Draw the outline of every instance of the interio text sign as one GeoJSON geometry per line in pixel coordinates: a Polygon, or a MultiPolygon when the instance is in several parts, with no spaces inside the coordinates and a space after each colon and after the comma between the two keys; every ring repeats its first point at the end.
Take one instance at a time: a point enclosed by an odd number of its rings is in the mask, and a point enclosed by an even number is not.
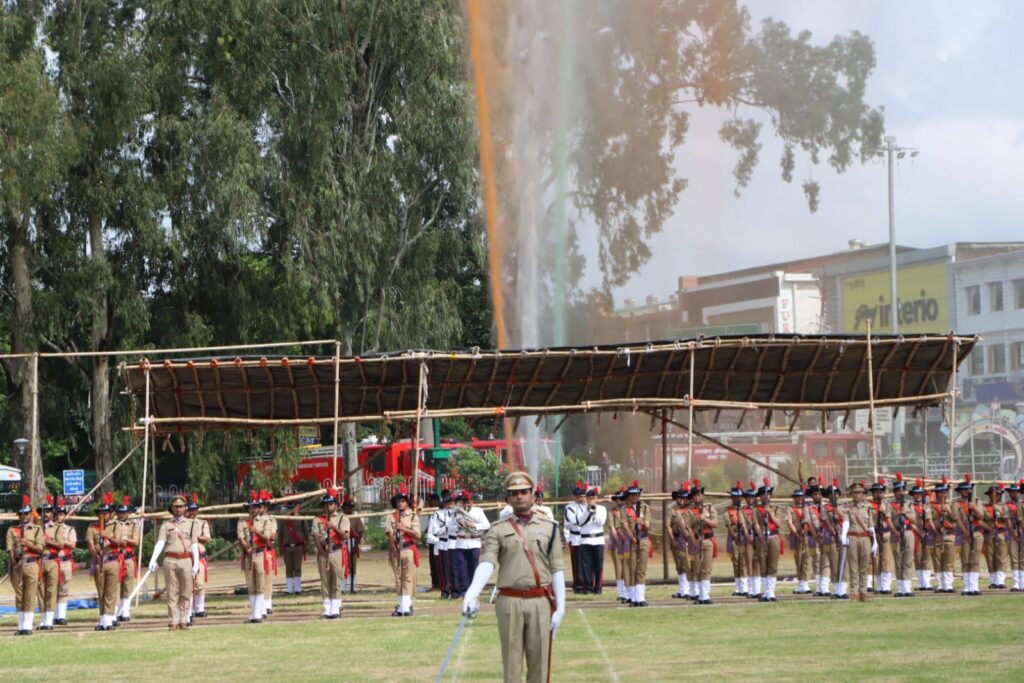
{"type": "MultiPolygon", "coordinates": [[[[899,269],[897,278],[898,314],[899,334],[928,332],[943,333],[949,330],[948,295],[945,263],[899,269]]],[[[889,274],[887,270],[848,276],[841,279],[842,301],[842,332],[865,332],[869,319],[873,332],[889,333],[891,316],[889,274]]]]}

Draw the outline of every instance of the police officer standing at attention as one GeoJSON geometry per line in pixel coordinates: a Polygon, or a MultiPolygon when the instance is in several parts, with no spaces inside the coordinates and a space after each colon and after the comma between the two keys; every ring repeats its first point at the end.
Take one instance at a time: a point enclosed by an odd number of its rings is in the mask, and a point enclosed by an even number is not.
{"type": "Polygon", "coordinates": [[[360,549],[361,539],[365,530],[363,519],[358,517],[352,517],[355,507],[354,501],[346,495],[341,504],[342,513],[349,525],[350,534],[346,542],[348,547],[348,580],[347,585],[343,581],[342,592],[356,593],[357,583],[357,567],[361,553],[360,549]]]}
{"type": "Polygon", "coordinates": [[[58,524],[57,539],[62,545],[60,552],[60,562],[61,580],[58,587],[56,619],[54,623],[58,625],[67,625],[66,617],[68,603],[70,582],[72,578],[74,565],[73,552],[77,544],[77,533],[74,527],[64,522],[67,512],[62,496],[58,501],[55,511],[55,519],[58,524]]]}
{"type": "Polygon", "coordinates": [[[205,592],[208,581],[208,563],[205,546],[212,539],[212,534],[208,520],[198,518],[199,508],[198,495],[194,492],[186,507],[186,516],[190,521],[190,535],[198,546],[200,567],[194,578],[193,585],[192,609],[190,613],[190,624],[193,617],[203,618],[207,616],[205,610],[205,592]]]}
{"type": "Polygon", "coordinates": [[[597,486],[588,488],[586,492],[586,513],[580,523],[580,544],[577,552],[580,563],[580,573],[583,584],[582,593],[601,594],[603,587],[603,573],[605,540],[603,531],[607,515],[607,510],[596,503],[599,490],[597,486]]]}
{"type": "Polygon", "coordinates": [[[345,545],[350,532],[347,517],[337,511],[337,491],[330,487],[321,499],[323,514],[314,520],[311,533],[317,547],[317,562],[320,579],[321,595],[324,610],[321,619],[340,619],[342,602],[339,592],[344,573],[346,549],[345,545]]]}
{"type": "Polygon", "coordinates": [[[586,515],[586,486],[580,481],[576,481],[572,493],[574,501],[565,506],[563,514],[563,533],[566,544],[569,546],[572,575],[572,589],[575,594],[584,592],[580,569],[579,547],[580,543],[580,522],[586,515]]]}
{"type": "Polygon", "coordinates": [[[192,581],[200,568],[198,545],[190,536],[184,515],[186,503],[184,496],[173,496],[170,506],[171,519],[163,522],[158,532],[157,539],[149,565],[149,570],[153,572],[158,570],[157,560],[166,547],[167,551],[164,561],[164,572],[167,589],[169,623],[168,630],[187,630],[189,610],[192,596],[192,581]]]}
{"type": "Polygon", "coordinates": [[[474,615],[479,611],[479,595],[498,564],[496,613],[500,638],[505,682],[521,681],[525,658],[528,683],[539,683],[550,679],[552,641],[565,613],[565,590],[561,548],[557,539],[558,531],[556,523],[533,512],[535,484],[526,472],[513,472],[505,479],[506,499],[513,507],[514,515],[495,523],[485,535],[481,560],[463,602],[463,614],[474,615]]]}
{"type": "Polygon", "coordinates": [[[862,483],[856,483],[849,488],[854,501],[843,511],[843,520],[840,536],[841,545],[847,546],[851,590],[857,595],[856,599],[862,602],[870,599],[867,591],[868,578],[871,574],[872,564],[871,560],[878,552],[875,524],[877,513],[865,500],[865,489],[862,483]]]}
{"type": "Polygon", "coordinates": [[[56,611],[58,586],[60,581],[60,557],[59,552],[63,545],[57,540],[58,524],[53,520],[54,510],[52,495],[48,494],[46,498],[46,503],[38,509],[42,520],[44,550],[41,556],[41,570],[38,586],[40,609],[42,616],[42,620],[39,630],[53,630],[54,620],[56,611]]]}
{"type": "Polygon", "coordinates": [[[32,508],[29,496],[25,495],[18,511],[19,524],[8,528],[6,540],[9,572],[15,589],[16,607],[18,615],[18,627],[14,635],[23,636],[32,635],[39,568],[40,557],[44,550],[44,540],[42,528],[32,522],[32,508]]]}
{"type": "Polygon", "coordinates": [[[141,549],[141,524],[137,521],[128,521],[128,514],[134,510],[130,504],[130,496],[124,496],[122,503],[116,510],[121,541],[122,570],[119,585],[120,590],[116,616],[117,622],[129,622],[131,606],[128,598],[134,590],[138,578],[139,556],[141,549]]]}
{"type": "Polygon", "coordinates": [[[387,516],[385,529],[389,542],[398,595],[398,603],[391,616],[396,617],[410,617],[413,613],[412,602],[416,584],[416,570],[419,565],[419,553],[417,544],[421,534],[418,516],[410,507],[410,500],[406,484],[400,483],[398,492],[392,497],[391,502],[395,512],[387,516]]]}
{"type": "Polygon", "coordinates": [[[280,553],[284,560],[286,571],[286,595],[301,595],[302,567],[308,541],[308,529],[305,521],[288,519],[297,515],[300,509],[299,504],[293,501],[284,504],[289,513],[282,522],[282,532],[278,538],[280,553]]]}

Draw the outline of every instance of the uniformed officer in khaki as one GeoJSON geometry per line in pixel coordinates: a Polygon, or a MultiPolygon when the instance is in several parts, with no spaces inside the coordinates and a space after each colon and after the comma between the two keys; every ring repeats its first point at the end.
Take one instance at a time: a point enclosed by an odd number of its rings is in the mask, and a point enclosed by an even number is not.
{"type": "Polygon", "coordinates": [[[606,519],[605,528],[608,537],[616,583],[618,602],[627,602],[625,587],[623,562],[621,549],[622,543],[618,528],[620,518],[624,504],[624,487],[611,495],[612,506],[606,519]]]}
{"type": "Polygon", "coordinates": [[[690,591],[689,584],[690,575],[689,558],[687,550],[689,529],[684,519],[688,499],[681,487],[671,493],[674,504],[669,510],[669,543],[676,569],[678,590],[671,598],[688,599],[690,591]]]}
{"type": "Polygon", "coordinates": [[[1006,503],[1008,514],[1008,533],[1007,540],[1010,562],[1010,567],[1013,584],[1009,592],[1021,592],[1024,588],[1024,555],[1022,551],[1024,544],[1024,507],[1021,503],[1021,482],[1013,482],[1007,488],[1009,499],[1006,503]]]}
{"type": "Polygon", "coordinates": [[[825,507],[823,499],[823,491],[821,483],[812,483],[807,486],[806,492],[810,499],[806,504],[813,523],[816,529],[810,549],[812,557],[811,568],[815,583],[814,595],[823,597],[829,595],[831,574],[831,563],[834,550],[834,536],[825,522],[825,507]]]}
{"type": "Polygon", "coordinates": [[[837,479],[833,479],[829,486],[825,488],[823,493],[827,500],[824,504],[821,518],[823,529],[824,548],[828,554],[828,563],[830,570],[829,578],[832,584],[832,594],[831,599],[849,599],[848,589],[849,562],[842,562],[840,537],[843,524],[843,513],[839,501],[839,496],[843,494],[837,479]],[[840,571],[844,571],[844,575],[840,577],[840,571]]]}
{"type": "Polygon", "coordinates": [[[960,539],[960,557],[964,588],[961,594],[968,596],[981,596],[979,584],[982,549],[984,542],[983,528],[984,510],[980,502],[973,498],[974,484],[968,474],[964,481],[957,483],[956,490],[961,496],[953,508],[956,514],[956,521],[960,539]]]}
{"type": "Polygon", "coordinates": [[[896,584],[894,598],[913,597],[912,583],[914,552],[914,530],[912,510],[906,497],[906,482],[898,471],[893,486],[894,499],[888,503],[888,517],[891,529],[890,542],[896,584]]]}
{"type": "Polygon", "coordinates": [[[750,481],[749,486],[744,492],[744,499],[745,505],[742,509],[751,538],[746,550],[748,570],[747,597],[758,599],[761,595],[762,589],[762,581],[761,556],[763,552],[762,534],[758,522],[758,517],[756,504],[757,498],[757,488],[755,482],[750,481]]]}
{"type": "Polygon", "coordinates": [[[142,535],[141,520],[129,520],[128,516],[133,510],[130,501],[130,497],[125,495],[121,504],[116,509],[121,544],[120,548],[122,557],[121,579],[119,583],[119,599],[116,618],[118,622],[129,622],[131,618],[131,606],[129,598],[134,591],[138,577],[138,568],[141,561],[141,539],[142,535]]]}
{"type": "Polygon", "coordinates": [[[14,635],[25,636],[32,635],[34,612],[37,595],[37,586],[40,574],[40,557],[44,550],[43,529],[32,521],[32,508],[29,496],[23,496],[23,502],[18,511],[20,523],[9,528],[7,533],[6,544],[8,555],[8,566],[15,592],[18,627],[14,635]]]}
{"type": "Polygon", "coordinates": [[[257,496],[248,530],[251,543],[251,560],[250,569],[252,576],[252,589],[255,593],[255,599],[253,603],[253,611],[247,623],[259,623],[272,613],[271,595],[273,574],[276,570],[276,556],[273,551],[277,531],[276,522],[266,511],[268,503],[271,499],[270,492],[263,490],[257,496]]]}
{"type": "Polygon", "coordinates": [[[289,519],[298,515],[301,506],[293,500],[284,505],[288,513],[280,522],[280,533],[278,537],[279,551],[285,564],[286,576],[286,595],[299,595],[302,591],[302,566],[308,543],[308,528],[305,520],[289,519]]]}
{"type": "Polygon", "coordinates": [[[696,478],[690,491],[691,508],[694,510],[692,531],[694,537],[699,541],[700,552],[698,556],[699,563],[691,569],[700,583],[698,604],[705,605],[713,604],[710,598],[710,588],[713,563],[715,552],[715,530],[718,525],[718,514],[713,505],[704,503],[704,488],[696,478]]]}
{"type": "Polygon", "coordinates": [[[986,492],[990,499],[988,504],[984,505],[985,514],[984,519],[984,551],[990,578],[989,589],[1006,589],[1005,578],[1009,563],[1009,558],[1007,545],[1008,513],[1007,507],[1002,503],[1002,496],[1005,486],[1001,482],[997,485],[991,485],[986,492]]]}
{"type": "Polygon", "coordinates": [[[630,540],[630,556],[626,565],[631,575],[627,581],[627,588],[631,586],[630,607],[646,607],[646,577],[648,561],[651,549],[651,541],[649,537],[651,525],[651,511],[648,505],[639,500],[643,490],[635,479],[627,490],[627,504],[620,519],[620,531],[630,540]]]}
{"type": "Polygon", "coordinates": [[[775,592],[776,587],[779,561],[782,550],[780,535],[782,516],[778,506],[773,506],[771,501],[774,487],[770,485],[770,480],[765,476],[762,486],[758,488],[757,493],[760,503],[756,506],[757,514],[757,523],[762,540],[760,562],[762,577],[762,595],[758,598],[760,602],[773,602],[777,600],[775,592]]]}
{"type": "Polygon", "coordinates": [[[562,553],[558,537],[558,527],[555,522],[534,513],[534,482],[526,472],[513,472],[505,478],[506,500],[513,508],[513,515],[494,523],[485,534],[480,561],[463,602],[463,613],[472,616],[479,611],[479,595],[498,564],[496,613],[501,644],[504,682],[517,682],[522,680],[524,658],[528,682],[536,683],[550,680],[551,664],[551,645],[565,612],[565,589],[562,553]]]}
{"type": "Polygon", "coordinates": [[[391,498],[391,505],[396,511],[386,517],[385,530],[390,545],[393,549],[392,557],[398,595],[398,604],[392,614],[393,617],[412,616],[413,611],[412,600],[415,592],[416,570],[419,565],[419,560],[417,543],[421,535],[420,525],[418,516],[411,508],[407,487],[402,482],[396,495],[391,498]]]}
{"type": "MultiPolygon", "coordinates": [[[[890,542],[891,538],[892,526],[888,507],[882,499],[887,489],[884,477],[871,484],[869,489],[872,499],[869,503],[875,513],[875,540],[879,547],[879,552],[873,556],[873,590],[880,594],[890,594],[893,580],[893,556],[890,542]]],[[[868,585],[871,591],[872,583],[868,585]]]]}
{"type": "Polygon", "coordinates": [[[121,552],[123,530],[116,520],[113,492],[108,492],[104,497],[104,511],[100,512],[102,523],[94,542],[98,543],[100,562],[98,569],[98,596],[100,621],[95,630],[102,631],[113,630],[118,625],[116,620],[123,560],[121,552]]]}
{"type": "Polygon", "coordinates": [[[345,544],[350,532],[348,517],[337,511],[337,491],[330,487],[321,498],[323,513],[313,521],[311,533],[317,548],[317,562],[323,611],[321,619],[336,619],[341,617],[342,602],[340,595],[340,586],[344,576],[345,555],[345,544]]]}
{"type": "Polygon", "coordinates": [[[843,522],[840,538],[841,544],[847,547],[847,563],[850,568],[850,588],[858,601],[869,601],[870,597],[867,591],[868,579],[872,570],[872,556],[878,554],[878,546],[875,536],[875,512],[865,499],[865,490],[863,482],[852,484],[850,491],[853,500],[843,511],[843,522]]]}
{"type": "Polygon", "coordinates": [[[912,503],[908,506],[909,516],[914,538],[914,564],[917,580],[916,591],[931,590],[930,547],[939,537],[934,526],[931,507],[927,502],[923,479],[918,478],[910,491],[912,498],[912,503]]]}
{"type": "Polygon", "coordinates": [[[37,511],[40,515],[43,534],[44,549],[40,559],[41,570],[38,585],[38,596],[42,618],[39,630],[53,630],[56,611],[58,587],[60,582],[60,551],[63,546],[57,538],[58,524],[53,520],[54,512],[53,496],[48,494],[44,505],[40,506],[37,511]]]}
{"type": "Polygon", "coordinates": [[[149,570],[155,572],[159,568],[157,560],[166,547],[166,553],[163,566],[167,593],[169,624],[169,630],[187,630],[189,626],[188,619],[191,604],[193,580],[200,568],[198,545],[190,535],[188,521],[185,516],[186,499],[182,496],[173,496],[169,508],[172,518],[162,523],[157,534],[157,540],[149,565],[149,570]]]}
{"type": "Polygon", "coordinates": [[[789,534],[790,544],[793,553],[796,570],[797,585],[794,591],[795,595],[810,594],[809,581],[812,565],[812,556],[809,546],[811,528],[807,516],[809,512],[805,506],[805,491],[801,488],[793,490],[793,504],[786,509],[785,518],[789,534]]]}
{"type": "Polygon", "coordinates": [[[54,624],[59,625],[66,625],[70,583],[72,579],[74,567],[74,561],[73,552],[77,545],[77,533],[74,527],[65,523],[67,511],[64,498],[60,497],[55,508],[55,519],[58,524],[56,538],[62,547],[60,551],[60,582],[58,586],[56,618],[54,624]]]}
{"type": "Polygon", "coordinates": [[[105,495],[100,504],[94,509],[97,516],[97,522],[90,524],[87,529],[85,541],[90,555],[90,566],[89,571],[97,591],[97,601],[102,593],[102,564],[103,546],[101,535],[105,522],[106,514],[109,510],[105,495]]]}
{"type": "Polygon", "coordinates": [[[194,493],[186,505],[186,517],[189,521],[189,536],[196,542],[199,552],[199,561],[200,567],[193,580],[193,587],[192,604],[190,614],[190,623],[193,617],[203,618],[207,616],[205,609],[205,593],[208,582],[209,566],[206,551],[206,545],[212,538],[212,532],[208,521],[199,517],[200,506],[198,502],[198,494],[194,493]]]}
{"type": "Polygon", "coordinates": [[[242,573],[245,578],[250,605],[250,617],[246,623],[257,623],[262,620],[262,605],[258,614],[256,610],[257,593],[253,565],[253,541],[251,528],[256,511],[260,505],[258,491],[250,491],[250,500],[248,504],[248,517],[239,519],[236,526],[236,533],[237,541],[242,551],[242,555],[240,565],[242,573]]]}
{"type": "Polygon", "coordinates": [[[932,513],[932,521],[938,535],[935,544],[932,548],[931,563],[936,573],[936,582],[935,593],[953,593],[954,564],[956,552],[957,530],[956,512],[953,506],[947,499],[949,488],[948,478],[944,476],[942,482],[934,486],[935,501],[930,505],[932,513]]]}
{"type": "Polygon", "coordinates": [[[350,534],[347,542],[348,550],[348,578],[343,583],[342,592],[357,593],[357,570],[361,552],[360,548],[361,540],[365,531],[364,519],[352,516],[355,509],[355,503],[351,498],[345,497],[341,505],[342,511],[349,523],[350,534]]]}

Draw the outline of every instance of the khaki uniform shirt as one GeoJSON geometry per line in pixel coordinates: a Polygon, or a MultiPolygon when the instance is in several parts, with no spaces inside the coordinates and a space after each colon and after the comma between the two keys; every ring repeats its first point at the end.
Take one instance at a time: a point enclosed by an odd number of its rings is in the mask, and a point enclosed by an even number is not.
{"type": "Polygon", "coordinates": [[[518,524],[533,557],[542,587],[550,585],[552,574],[563,570],[562,550],[558,541],[558,525],[553,521],[534,514],[527,523],[523,524],[515,516],[496,522],[485,533],[479,562],[489,562],[498,567],[497,587],[524,590],[536,587],[537,583],[533,570],[519,537],[512,525],[513,519],[518,524]]]}
{"type": "Polygon", "coordinates": [[[932,514],[932,520],[940,534],[945,535],[953,535],[955,532],[956,514],[950,502],[929,504],[932,514]]]}
{"type": "Polygon", "coordinates": [[[718,514],[716,509],[710,503],[702,503],[699,514],[695,510],[691,517],[691,529],[698,540],[712,537],[718,521],[718,514]]]}
{"type": "Polygon", "coordinates": [[[971,530],[971,533],[984,531],[977,524],[984,519],[985,511],[979,500],[973,500],[968,504],[964,504],[959,499],[953,506],[953,510],[954,516],[958,523],[971,530]],[[973,529],[970,521],[973,511],[973,529]]]}
{"type": "Polygon", "coordinates": [[[348,521],[350,533],[354,536],[362,536],[365,531],[365,526],[362,518],[350,518],[346,516],[346,520],[348,521]]]}
{"type": "Polygon", "coordinates": [[[198,545],[200,555],[205,554],[205,545],[199,540],[201,537],[212,538],[212,535],[208,520],[198,518],[190,519],[190,539],[198,545]]]}
{"type": "Polygon", "coordinates": [[[620,530],[627,538],[640,540],[641,535],[649,535],[651,523],[651,511],[649,505],[640,501],[637,505],[626,505],[623,509],[619,520],[620,526],[620,530]],[[639,506],[639,513],[637,513],[637,506],[639,506]]]}
{"type": "Polygon", "coordinates": [[[104,543],[100,537],[100,534],[98,524],[90,524],[87,529],[86,540],[87,546],[94,557],[102,554],[104,543]]]}
{"type": "Polygon", "coordinates": [[[6,548],[14,553],[15,559],[20,560],[27,553],[33,557],[41,553],[25,548],[22,543],[22,539],[27,539],[30,543],[34,543],[40,546],[43,546],[43,530],[40,526],[30,523],[22,527],[16,524],[8,529],[6,537],[6,548]]]}
{"type": "Polygon", "coordinates": [[[339,511],[332,514],[329,519],[324,515],[319,516],[313,521],[311,535],[319,548],[327,547],[329,552],[333,545],[341,545],[344,541],[338,534],[339,530],[343,534],[347,531],[351,533],[351,526],[349,517],[339,511]],[[330,545],[327,545],[328,541],[328,531],[330,530],[330,545]],[[330,526],[336,527],[338,531],[334,531],[330,526]]]}
{"type": "Polygon", "coordinates": [[[400,520],[396,519],[397,511],[386,516],[385,527],[385,533],[392,537],[399,532],[399,521],[405,530],[401,532],[402,537],[401,542],[415,541],[419,538],[421,533],[418,515],[408,508],[406,511],[400,514],[400,520]]]}
{"type": "Polygon", "coordinates": [[[65,547],[60,551],[61,555],[62,561],[67,561],[72,559],[73,548],[77,545],[77,533],[74,527],[62,522],[58,527],[56,535],[56,541],[66,546],[72,547],[65,547]]]}
{"type": "Polygon", "coordinates": [[[749,537],[751,535],[748,525],[747,519],[743,512],[742,506],[730,506],[725,512],[725,523],[727,531],[736,541],[749,537]]]}
{"type": "Polygon", "coordinates": [[[911,502],[907,507],[907,513],[919,537],[923,537],[928,531],[929,522],[932,522],[933,518],[931,506],[926,501],[919,504],[915,502],[911,502]]]}
{"type": "Polygon", "coordinates": [[[850,503],[843,510],[844,518],[850,520],[849,532],[858,534],[869,533],[875,528],[876,512],[869,502],[865,501],[860,503],[850,503]]]}
{"type": "Polygon", "coordinates": [[[157,540],[164,540],[165,544],[164,553],[173,553],[178,555],[191,553],[191,539],[189,525],[190,520],[184,518],[179,522],[172,519],[163,522],[160,527],[158,533],[157,540]]]}

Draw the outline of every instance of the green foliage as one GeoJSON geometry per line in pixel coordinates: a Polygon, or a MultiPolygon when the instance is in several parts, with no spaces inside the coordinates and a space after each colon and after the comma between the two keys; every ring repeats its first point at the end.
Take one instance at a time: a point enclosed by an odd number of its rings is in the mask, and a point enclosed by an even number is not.
{"type": "Polygon", "coordinates": [[[240,550],[236,543],[220,536],[214,536],[206,546],[206,552],[208,557],[216,555],[222,552],[218,557],[218,561],[222,560],[229,561],[238,559],[240,550]],[[224,548],[231,548],[226,550],[224,548]]]}
{"type": "Polygon", "coordinates": [[[570,495],[576,481],[585,481],[587,468],[587,463],[581,458],[569,456],[564,456],[560,459],[559,466],[558,490],[554,492],[555,478],[555,459],[542,460],[540,467],[540,476],[545,483],[552,491],[551,496],[562,498],[570,495]]]}
{"type": "Polygon", "coordinates": [[[502,498],[503,494],[504,479],[507,473],[505,466],[500,463],[497,455],[492,451],[479,452],[469,448],[454,450],[450,462],[451,472],[461,486],[466,488],[473,493],[481,494],[485,500],[497,500],[502,498]]]}

